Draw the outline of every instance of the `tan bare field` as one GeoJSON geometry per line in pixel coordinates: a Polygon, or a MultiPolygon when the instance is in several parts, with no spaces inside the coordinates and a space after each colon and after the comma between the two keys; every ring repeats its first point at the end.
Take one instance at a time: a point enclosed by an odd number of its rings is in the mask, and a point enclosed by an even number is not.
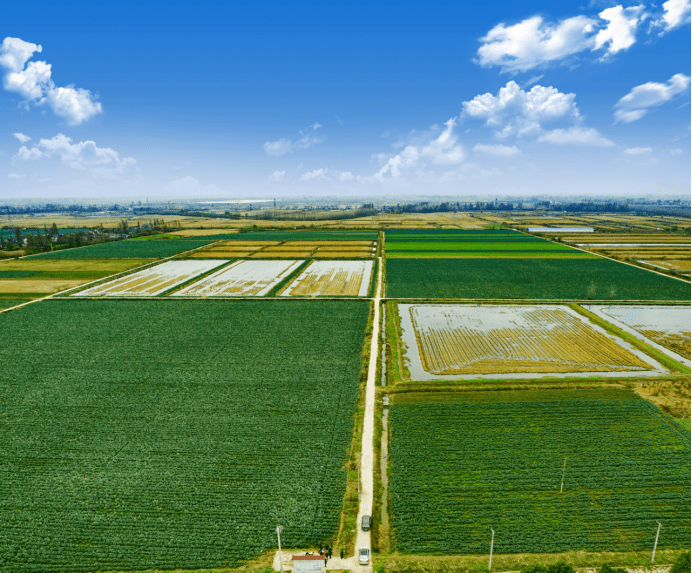
{"type": "Polygon", "coordinates": [[[25,279],[8,279],[0,280],[0,292],[5,293],[42,293],[51,294],[76,287],[83,284],[93,281],[95,279],[34,279],[29,278],[25,279]]]}
{"type": "Polygon", "coordinates": [[[251,250],[246,250],[242,251],[204,251],[196,252],[184,258],[193,259],[210,259],[219,258],[224,259],[240,257],[248,257],[257,251],[251,250]]]}

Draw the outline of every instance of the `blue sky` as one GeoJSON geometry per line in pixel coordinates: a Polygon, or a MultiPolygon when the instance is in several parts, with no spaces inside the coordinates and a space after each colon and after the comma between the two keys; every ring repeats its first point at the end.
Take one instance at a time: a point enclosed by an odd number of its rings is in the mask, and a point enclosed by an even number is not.
{"type": "Polygon", "coordinates": [[[35,2],[31,10],[12,4],[4,7],[1,26],[0,155],[0,197],[155,197],[183,195],[218,198],[276,197],[312,195],[380,196],[396,194],[595,195],[690,195],[690,0],[653,3],[582,2],[408,3],[312,2],[174,3],[163,5],[35,2]]]}

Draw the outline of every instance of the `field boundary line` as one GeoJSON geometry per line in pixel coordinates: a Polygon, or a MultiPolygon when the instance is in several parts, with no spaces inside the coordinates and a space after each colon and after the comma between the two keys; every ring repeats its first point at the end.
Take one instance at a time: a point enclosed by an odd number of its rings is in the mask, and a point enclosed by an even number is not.
{"type": "MultiPolygon", "coordinates": [[[[118,278],[144,269],[166,261],[172,259],[182,253],[178,253],[169,257],[163,259],[159,259],[138,267],[99,279],[57,293],[53,293],[45,297],[38,298],[16,306],[5,309],[0,309],[0,314],[11,311],[36,303],[49,299],[60,298],[73,291],[78,291],[97,284],[118,278]]],[[[198,247],[184,253],[195,251],[202,247],[198,247]]],[[[83,297],[86,298],[103,298],[101,297],[83,297]]]]}

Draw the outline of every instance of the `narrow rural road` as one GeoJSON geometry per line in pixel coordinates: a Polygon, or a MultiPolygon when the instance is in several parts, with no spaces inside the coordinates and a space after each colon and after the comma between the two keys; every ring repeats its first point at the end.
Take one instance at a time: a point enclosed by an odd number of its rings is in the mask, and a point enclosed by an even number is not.
{"type": "MultiPolygon", "coordinates": [[[[380,307],[382,283],[382,259],[380,256],[378,266],[378,275],[374,301],[374,313],[372,339],[365,398],[365,405],[360,472],[361,495],[357,526],[357,534],[355,554],[357,560],[359,547],[366,547],[371,548],[370,532],[363,532],[361,526],[363,515],[372,515],[373,499],[373,471],[374,449],[374,425],[375,403],[376,374],[379,357],[380,321],[380,307]]],[[[362,568],[362,570],[372,570],[371,566],[362,568]]]]}

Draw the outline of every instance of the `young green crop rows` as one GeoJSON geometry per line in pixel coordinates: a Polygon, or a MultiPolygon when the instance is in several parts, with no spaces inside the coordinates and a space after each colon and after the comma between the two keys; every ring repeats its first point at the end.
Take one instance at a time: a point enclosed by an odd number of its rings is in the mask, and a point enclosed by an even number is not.
{"type": "Polygon", "coordinates": [[[213,242],[213,239],[194,239],[131,240],[107,242],[79,248],[67,249],[32,256],[30,260],[39,259],[154,259],[167,257],[182,252],[198,248],[213,242]]]}
{"type": "Polygon", "coordinates": [[[0,347],[0,413],[0,571],[16,572],[109,570],[186,569],[234,566],[276,546],[275,526],[284,525],[282,540],[286,547],[313,545],[336,537],[346,481],[344,467],[352,434],[369,303],[353,301],[52,300],[0,315],[0,331],[11,334],[13,343],[0,347]]]}
{"type": "Polygon", "coordinates": [[[659,548],[689,547],[690,531],[690,440],[659,411],[630,392],[595,391],[491,392],[458,396],[449,403],[396,403],[390,407],[391,432],[389,458],[390,509],[396,550],[407,553],[469,554],[489,552],[490,528],[496,529],[494,550],[498,553],[542,553],[574,550],[597,551],[627,551],[652,549],[658,521],[662,523],[659,548]],[[560,488],[565,455],[567,459],[563,494],[560,488]]]}
{"type": "Polygon", "coordinates": [[[688,283],[604,258],[578,259],[540,259],[530,258],[492,259],[392,259],[387,261],[387,296],[397,298],[521,299],[584,300],[690,300],[690,287],[688,283]]]}

